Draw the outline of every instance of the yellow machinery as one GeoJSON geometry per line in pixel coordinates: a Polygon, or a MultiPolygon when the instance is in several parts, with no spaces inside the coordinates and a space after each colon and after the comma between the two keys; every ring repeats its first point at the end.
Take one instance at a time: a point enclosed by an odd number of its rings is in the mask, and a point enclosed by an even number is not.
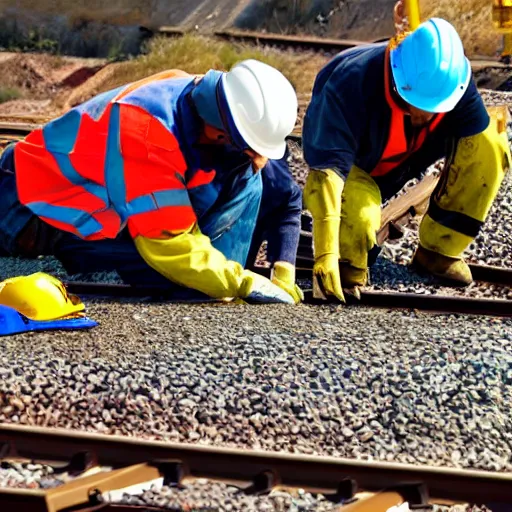
{"type": "Polygon", "coordinates": [[[493,24],[497,31],[503,34],[503,50],[501,56],[501,60],[508,64],[509,64],[512,56],[512,0],[493,0],[492,13],[493,24]]]}
{"type": "MultiPolygon", "coordinates": [[[[492,0],[492,18],[495,29],[499,32],[503,34],[503,47],[500,60],[506,64],[510,64],[512,59],[512,0],[492,0]]],[[[420,17],[419,0],[404,0],[406,10],[409,21],[409,26],[410,30],[414,30],[420,25],[420,17]]]]}

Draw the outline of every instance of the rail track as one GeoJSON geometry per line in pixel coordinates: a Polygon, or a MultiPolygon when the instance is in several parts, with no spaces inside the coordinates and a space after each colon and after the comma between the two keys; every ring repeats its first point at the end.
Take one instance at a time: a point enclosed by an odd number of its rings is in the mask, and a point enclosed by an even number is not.
{"type": "MultiPolygon", "coordinates": [[[[212,35],[219,39],[242,44],[277,48],[286,51],[322,53],[328,55],[333,55],[347,49],[371,43],[385,42],[390,38],[364,41],[359,40],[327,38],[302,35],[289,35],[273,33],[263,33],[230,29],[214,31],[212,35]]],[[[478,82],[486,88],[489,81],[495,84],[495,90],[509,91],[511,87],[510,73],[512,72],[512,67],[492,58],[476,56],[471,59],[471,65],[478,82]],[[489,79],[488,75],[499,71],[500,77],[489,79]]],[[[163,26],[151,34],[169,37],[181,37],[190,31],[177,27],[163,26]]]]}
{"type": "MultiPolygon", "coordinates": [[[[233,42],[277,47],[283,49],[292,49],[302,51],[308,50],[312,51],[337,52],[371,42],[377,42],[382,40],[374,41],[364,41],[348,39],[342,39],[324,38],[308,36],[298,36],[268,33],[264,33],[227,29],[213,32],[214,37],[233,42]]],[[[169,37],[181,37],[188,32],[178,27],[161,26],[154,34],[169,37]]]]}
{"type": "MultiPolygon", "coordinates": [[[[225,482],[238,488],[240,493],[256,495],[266,494],[276,489],[295,490],[299,488],[312,493],[321,493],[341,511],[386,512],[392,507],[406,502],[414,509],[428,510],[431,503],[462,503],[499,506],[512,506],[512,475],[508,474],[375,462],[364,462],[331,457],[303,456],[279,453],[208,447],[188,444],[168,443],[44,428],[0,424],[1,461],[21,461],[40,462],[55,467],[55,472],[73,474],[75,479],[49,490],[0,488],[0,509],[5,511],[50,512],[74,512],[119,510],[132,511],[134,507],[104,502],[104,494],[136,486],[138,492],[161,479],[166,486],[183,489],[192,479],[205,478],[225,482]]],[[[144,510],[164,510],[144,506],[144,510]]]]}
{"type": "MultiPolygon", "coordinates": [[[[378,308],[412,309],[437,312],[485,315],[507,317],[512,316],[512,301],[503,299],[490,299],[454,296],[429,295],[410,293],[394,293],[368,290],[362,292],[358,304],[378,308]]],[[[438,177],[428,176],[417,185],[392,202],[383,210],[381,228],[377,236],[378,243],[383,244],[388,238],[395,239],[402,236],[401,227],[417,215],[421,215],[427,210],[429,198],[438,183],[438,177]]],[[[70,292],[82,295],[116,297],[143,297],[166,298],[166,289],[159,288],[131,287],[127,285],[70,281],[66,285],[70,292]]],[[[300,238],[297,261],[297,277],[303,279],[311,279],[313,264],[312,236],[310,219],[303,215],[303,228],[300,238]]],[[[512,287],[512,270],[502,268],[471,264],[471,270],[476,281],[512,287]]],[[[38,126],[32,118],[30,123],[0,123],[0,149],[13,141],[18,140],[38,126]]],[[[269,277],[269,269],[257,265],[253,270],[269,277]]],[[[297,144],[301,145],[301,135],[293,134],[288,138],[297,144]]],[[[305,295],[306,302],[316,302],[312,297],[312,290],[306,290],[305,295]]]]}

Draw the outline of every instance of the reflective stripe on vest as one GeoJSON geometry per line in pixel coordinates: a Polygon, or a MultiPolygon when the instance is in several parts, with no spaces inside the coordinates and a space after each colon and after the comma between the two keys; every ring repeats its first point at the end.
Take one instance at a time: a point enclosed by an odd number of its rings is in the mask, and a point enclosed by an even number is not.
{"type": "Polygon", "coordinates": [[[39,216],[67,224],[73,226],[81,237],[86,238],[100,232],[104,227],[88,213],[82,210],[73,208],[58,206],[43,202],[31,202],[28,206],[32,212],[39,216]]]}
{"type": "Polygon", "coordinates": [[[391,119],[388,139],[383,153],[379,162],[370,174],[371,176],[376,177],[385,175],[390,172],[404,162],[408,157],[421,148],[427,137],[439,124],[443,118],[445,114],[438,114],[408,143],[405,131],[405,113],[396,102],[391,93],[391,80],[389,70],[389,47],[385,56],[385,78],[384,82],[386,99],[391,111],[391,119]]]}
{"type": "MultiPolygon", "coordinates": [[[[69,156],[73,149],[80,128],[81,114],[74,110],[44,127],[43,132],[45,147],[55,159],[62,174],[73,185],[81,187],[102,201],[103,205],[102,211],[112,209],[121,219],[121,228],[130,216],[149,212],[171,206],[186,206],[190,203],[187,189],[177,189],[161,190],[126,201],[126,186],[124,172],[124,164],[119,145],[120,121],[120,104],[112,104],[110,111],[107,147],[104,166],[105,186],[94,183],[80,175],[74,167],[69,156]],[[52,132],[58,129],[59,134],[66,134],[59,137],[52,137],[52,132]]],[[[105,227],[94,218],[94,214],[81,209],[51,204],[43,201],[34,201],[26,204],[35,214],[46,219],[72,226],[81,237],[86,238],[100,233],[105,227]]]]}
{"type": "MultiPolygon", "coordinates": [[[[104,208],[108,208],[109,203],[107,191],[103,186],[93,183],[80,175],[73,166],[69,155],[72,151],[79,131],[81,116],[78,111],[70,111],[64,116],[44,126],[42,132],[45,147],[53,156],[63,176],[71,183],[82,188],[102,201],[104,208]],[[59,137],[52,136],[53,132],[57,132],[59,137]]],[[[38,216],[73,226],[79,235],[85,238],[99,233],[104,227],[93,216],[84,210],[56,205],[41,201],[35,201],[25,205],[38,216]]]]}
{"type": "Polygon", "coordinates": [[[116,211],[120,216],[124,224],[129,216],[140,214],[171,206],[185,206],[189,204],[189,198],[187,189],[175,189],[163,190],[140,196],[126,203],[126,188],[124,168],[124,160],[119,150],[120,118],[120,104],[114,104],[111,111],[109,123],[109,129],[107,141],[107,149],[105,163],[105,180],[110,199],[116,211]]]}

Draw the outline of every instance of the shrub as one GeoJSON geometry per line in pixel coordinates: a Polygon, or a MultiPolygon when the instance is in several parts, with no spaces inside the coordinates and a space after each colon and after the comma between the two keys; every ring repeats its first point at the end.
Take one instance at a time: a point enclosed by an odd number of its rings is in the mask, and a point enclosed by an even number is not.
{"type": "MultiPolygon", "coordinates": [[[[294,86],[299,94],[303,93],[307,94],[311,91],[315,77],[322,65],[326,62],[326,58],[309,53],[295,53],[231,43],[193,34],[188,34],[179,38],[172,38],[158,37],[149,42],[145,54],[129,61],[117,64],[115,71],[101,86],[101,90],[106,90],[127,83],[132,82],[155,73],[168,69],[177,68],[193,74],[201,74],[211,69],[228,70],[238,62],[250,58],[254,58],[270,64],[283,72],[294,86]]],[[[102,92],[98,89],[95,93],[102,92]]]]}
{"type": "Polygon", "coordinates": [[[12,100],[19,99],[22,95],[21,91],[17,88],[13,87],[0,87],[0,104],[3,103],[7,102],[12,100]]]}

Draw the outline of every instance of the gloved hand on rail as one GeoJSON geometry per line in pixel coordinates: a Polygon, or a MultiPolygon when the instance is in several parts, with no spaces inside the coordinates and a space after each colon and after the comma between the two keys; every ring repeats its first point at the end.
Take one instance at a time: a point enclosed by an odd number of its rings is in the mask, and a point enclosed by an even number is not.
{"type": "Polygon", "coordinates": [[[238,262],[227,260],[223,254],[212,246],[209,237],[203,235],[197,225],[193,225],[189,230],[171,237],[160,239],[153,239],[137,236],[134,241],[137,249],[146,262],[150,266],[174,283],[200,291],[213,298],[240,298],[259,303],[284,303],[293,304],[294,300],[290,295],[266,278],[243,268],[238,262]]]}
{"type": "Polygon", "coordinates": [[[304,204],[313,216],[313,225],[314,261],[313,276],[321,287],[324,294],[329,299],[345,302],[340,279],[339,260],[339,237],[341,200],[344,184],[343,180],[334,170],[329,169],[325,170],[310,170],[304,191],[304,204]]]}
{"type": "Polygon", "coordinates": [[[272,272],[271,282],[282,289],[291,296],[296,304],[304,300],[304,295],[301,289],[295,282],[295,266],[291,263],[283,261],[275,262],[272,272]]]}

